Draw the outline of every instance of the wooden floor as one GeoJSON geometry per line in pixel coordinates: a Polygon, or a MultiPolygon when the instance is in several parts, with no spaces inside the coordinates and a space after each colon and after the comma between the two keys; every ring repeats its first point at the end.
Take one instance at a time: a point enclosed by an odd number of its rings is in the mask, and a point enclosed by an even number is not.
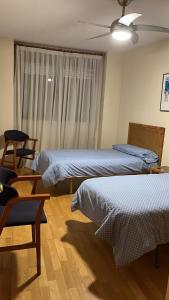
{"type": "MultiPolygon", "coordinates": [[[[169,270],[169,245],[161,247],[161,266],[158,270],[153,267],[154,252],[150,253],[127,267],[117,269],[114,265],[111,247],[106,243],[95,238],[94,234],[96,227],[85,217],[79,212],[70,212],[70,204],[72,196],[66,194],[65,196],[51,197],[51,200],[46,201],[45,208],[48,220],[48,224],[42,225],[42,275],[36,278],[36,270],[35,251],[31,249],[27,250],[23,250],[7,253],[0,253],[0,300],[16,299],[29,300],[47,300],[51,299],[64,300],[92,300],[96,299],[113,300],[162,300],[165,296],[167,281],[169,270]]],[[[23,227],[21,228],[5,229],[2,235],[1,241],[1,245],[26,241],[27,239],[31,239],[30,227],[23,227]]],[[[18,186],[23,193],[30,188],[30,183],[24,184],[18,186]]]]}

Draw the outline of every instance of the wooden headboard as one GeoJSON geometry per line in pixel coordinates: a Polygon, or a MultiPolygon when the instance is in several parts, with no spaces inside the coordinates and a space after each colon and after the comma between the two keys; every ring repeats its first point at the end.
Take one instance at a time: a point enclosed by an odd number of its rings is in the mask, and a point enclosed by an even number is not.
{"type": "Polygon", "coordinates": [[[159,157],[159,164],[161,164],[162,155],[163,149],[164,138],[165,132],[165,128],[156,126],[140,124],[136,123],[129,123],[128,136],[128,144],[132,144],[133,145],[138,146],[149,149],[155,152],[159,157]]]}

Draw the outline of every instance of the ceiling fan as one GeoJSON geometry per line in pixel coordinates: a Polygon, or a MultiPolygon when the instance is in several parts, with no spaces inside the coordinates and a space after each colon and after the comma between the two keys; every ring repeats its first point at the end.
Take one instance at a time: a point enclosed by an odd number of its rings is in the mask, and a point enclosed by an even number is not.
{"type": "Polygon", "coordinates": [[[87,23],[87,24],[109,29],[109,31],[103,34],[98,35],[90,38],[88,39],[94,39],[104,37],[110,35],[112,35],[114,39],[121,41],[129,40],[130,39],[134,45],[135,44],[137,43],[139,39],[137,32],[142,31],[149,31],[162,32],[169,33],[169,28],[161,27],[160,26],[148,25],[139,24],[135,25],[133,22],[138,18],[142,16],[142,14],[137,13],[125,14],[126,5],[127,6],[134,0],[117,0],[117,1],[122,8],[122,16],[111,23],[111,25],[104,25],[90,22],[78,21],[81,23],[87,23]]]}

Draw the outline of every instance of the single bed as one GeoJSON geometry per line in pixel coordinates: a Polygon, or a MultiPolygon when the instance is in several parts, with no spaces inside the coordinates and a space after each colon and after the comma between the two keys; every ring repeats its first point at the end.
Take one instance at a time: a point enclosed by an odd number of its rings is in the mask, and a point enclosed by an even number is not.
{"type": "MultiPolygon", "coordinates": [[[[99,150],[74,150],[45,150],[40,153],[33,162],[32,169],[42,174],[43,183],[47,186],[55,185],[57,183],[67,178],[70,178],[70,193],[72,193],[72,182],[74,178],[79,178],[105,176],[120,175],[146,173],[151,164],[145,162],[145,160],[139,157],[113,149],[99,150]]],[[[162,127],[146,125],[134,123],[129,123],[128,138],[128,144],[148,149],[153,151],[157,154],[159,159],[158,163],[160,164],[162,155],[164,135],[165,129],[162,127]]]]}
{"type": "Polygon", "coordinates": [[[83,182],[75,194],[71,207],[72,211],[79,210],[95,223],[98,227],[96,232],[96,236],[109,241],[113,248],[114,259],[117,266],[122,266],[130,263],[151,250],[156,249],[159,244],[169,243],[169,174],[156,174],[125,176],[117,176],[105,178],[99,178],[89,179],[83,182]]]}

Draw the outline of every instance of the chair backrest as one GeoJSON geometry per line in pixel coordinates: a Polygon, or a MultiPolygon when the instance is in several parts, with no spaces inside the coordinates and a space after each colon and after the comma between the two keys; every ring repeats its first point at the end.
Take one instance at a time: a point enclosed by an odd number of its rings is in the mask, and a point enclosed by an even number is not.
{"type": "Polygon", "coordinates": [[[3,186],[2,184],[3,188],[0,193],[0,206],[3,206],[7,204],[9,200],[13,198],[18,196],[18,194],[17,190],[13,187],[9,186],[11,185],[3,184],[3,186]]]}
{"type": "Polygon", "coordinates": [[[17,175],[14,171],[7,168],[1,167],[0,168],[0,182],[6,184],[8,184],[10,180],[16,178],[17,176],[17,175]]]}
{"type": "Polygon", "coordinates": [[[21,141],[25,141],[30,138],[29,137],[26,133],[25,133],[21,131],[17,130],[8,130],[4,132],[5,141],[12,140],[19,141],[23,142],[21,141]]]}
{"type": "Polygon", "coordinates": [[[3,206],[7,204],[8,200],[9,200],[14,197],[17,197],[18,195],[18,193],[15,188],[8,185],[9,181],[17,177],[17,174],[13,171],[6,168],[0,167],[0,181],[1,185],[0,198],[0,206],[3,206]]]}

